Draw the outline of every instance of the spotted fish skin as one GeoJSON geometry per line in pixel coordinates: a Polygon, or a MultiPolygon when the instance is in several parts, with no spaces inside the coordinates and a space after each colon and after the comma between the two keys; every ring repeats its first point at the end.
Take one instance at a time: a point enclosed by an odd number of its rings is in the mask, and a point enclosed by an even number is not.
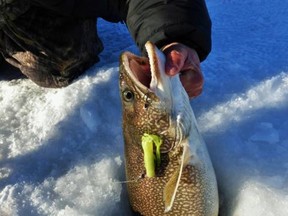
{"type": "Polygon", "coordinates": [[[198,130],[195,117],[189,102],[189,99],[180,81],[179,76],[171,78],[166,75],[164,70],[165,58],[157,48],[151,43],[147,42],[146,46],[149,58],[149,61],[145,58],[138,57],[128,52],[124,52],[120,58],[120,77],[119,81],[122,104],[123,134],[125,146],[125,166],[128,192],[130,203],[134,211],[146,216],[176,215],[183,216],[218,216],[218,197],[216,177],[204,142],[198,130]],[[163,141],[161,148],[161,162],[159,167],[155,169],[156,177],[147,177],[144,164],[144,157],[141,143],[141,139],[144,133],[154,134],[160,137],[163,141]],[[150,64],[151,72],[151,77],[148,85],[142,84],[147,82],[140,77],[141,67],[150,64]]]}

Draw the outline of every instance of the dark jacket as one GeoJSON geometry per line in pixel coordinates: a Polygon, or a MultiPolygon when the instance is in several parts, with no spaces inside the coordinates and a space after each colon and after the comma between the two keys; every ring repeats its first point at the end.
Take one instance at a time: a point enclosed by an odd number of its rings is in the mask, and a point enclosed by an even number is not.
{"type": "Polygon", "coordinates": [[[180,42],[196,49],[201,61],[205,60],[211,49],[211,23],[204,0],[90,0],[0,0],[0,49],[6,60],[17,67],[37,84],[48,87],[59,87],[68,85],[72,80],[93,64],[99,60],[97,56],[103,48],[96,31],[96,18],[101,17],[112,22],[125,22],[138,47],[143,51],[144,44],[149,40],[153,42],[159,47],[172,42],[180,42]],[[21,53],[20,57],[14,53],[21,53]]]}
{"type": "Polygon", "coordinates": [[[171,42],[181,42],[197,50],[200,60],[205,60],[211,49],[211,23],[208,12],[206,7],[205,0],[126,0],[108,0],[104,1],[86,0],[68,0],[64,1],[54,0],[37,0],[41,6],[49,8],[63,15],[72,15],[85,18],[90,17],[100,17],[113,22],[123,21],[127,23],[128,28],[138,47],[143,50],[144,44],[149,40],[155,43],[160,47],[171,42]]]}

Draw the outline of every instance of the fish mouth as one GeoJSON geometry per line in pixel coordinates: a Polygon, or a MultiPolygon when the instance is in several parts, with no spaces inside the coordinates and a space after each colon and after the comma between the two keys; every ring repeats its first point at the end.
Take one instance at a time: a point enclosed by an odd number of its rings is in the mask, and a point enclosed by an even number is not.
{"type": "Polygon", "coordinates": [[[149,59],[148,57],[141,57],[133,54],[129,52],[125,52],[122,56],[123,63],[126,70],[128,74],[131,79],[140,89],[145,90],[149,89],[150,88],[151,78],[151,72],[150,68],[149,59]]]}
{"type": "Polygon", "coordinates": [[[121,58],[126,71],[131,79],[138,88],[143,92],[149,90],[153,92],[159,97],[159,91],[164,91],[166,83],[165,66],[165,57],[163,53],[152,43],[148,41],[145,45],[146,50],[149,57],[141,57],[128,52],[123,53],[121,58]]]}

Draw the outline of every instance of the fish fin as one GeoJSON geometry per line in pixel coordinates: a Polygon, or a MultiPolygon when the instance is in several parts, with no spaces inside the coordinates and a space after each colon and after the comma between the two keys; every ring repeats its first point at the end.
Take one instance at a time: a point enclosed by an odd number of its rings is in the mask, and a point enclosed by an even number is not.
{"type": "Polygon", "coordinates": [[[163,196],[165,208],[165,213],[171,210],[171,208],[172,208],[176,193],[179,183],[179,177],[182,175],[179,175],[180,171],[180,166],[173,174],[172,176],[166,184],[164,188],[163,196]]]}
{"type": "Polygon", "coordinates": [[[163,196],[165,208],[165,212],[166,212],[170,211],[173,205],[174,201],[180,182],[181,177],[183,170],[185,167],[189,162],[191,156],[189,147],[189,143],[188,140],[185,140],[183,146],[183,150],[182,154],[181,161],[178,167],[172,175],[168,182],[166,184],[164,188],[163,196]]]}

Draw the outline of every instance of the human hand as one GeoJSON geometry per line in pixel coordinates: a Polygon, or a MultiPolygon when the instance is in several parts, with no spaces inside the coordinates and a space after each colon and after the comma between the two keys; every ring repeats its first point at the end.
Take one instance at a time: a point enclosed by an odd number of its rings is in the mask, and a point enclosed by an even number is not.
{"type": "Polygon", "coordinates": [[[173,76],[180,73],[180,79],[184,88],[191,99],[201,94],[203,86],[204,78],[200,66],[200,61],[197,52],[193,49],[183,44],[174,42],[168,45],[163,48],[162,49],[166,57],[166,61],[165,70],[168,75],[173,76]]]}

